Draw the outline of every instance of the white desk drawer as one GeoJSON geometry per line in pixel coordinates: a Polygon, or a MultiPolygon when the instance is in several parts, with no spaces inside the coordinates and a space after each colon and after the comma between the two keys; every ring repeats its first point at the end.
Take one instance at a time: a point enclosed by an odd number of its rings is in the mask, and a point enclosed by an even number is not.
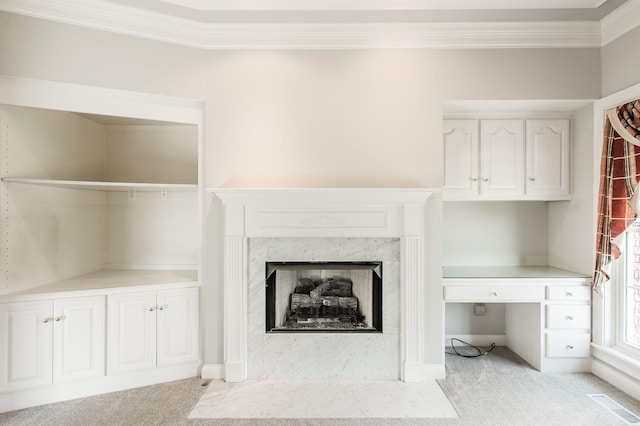
{"type": "Polygon", "coordinates": [[[574,300],[579,301],[586,301],[590,300],[591,296],[591,288],[588,286],[547,286],[547,299],[551,300],[566,301],[574,300]]]}
{"type": "Polygon", "coordinates": [[[538,301],[544,300],[544,286],[502,286],[498,285],[494,286],[474,286],[456,285],[454,286],[445,286],[444,293],[445,301],[493,302],[497,302],[538,301]]]}
{"type": "Polygon", "coordinates": [[[589,305],[548,305],[546,308],[546,324],[547,328],[556,329],[590,329],[591,315],[591,309],[589,305]]]}
{"type": "Polygon", "coordinates": [[[586,333],[580,334],[559,334],[549,333],[546,337],[546,357],[566,357],[575,358],[590,357],[590,334],[586,333]]]}

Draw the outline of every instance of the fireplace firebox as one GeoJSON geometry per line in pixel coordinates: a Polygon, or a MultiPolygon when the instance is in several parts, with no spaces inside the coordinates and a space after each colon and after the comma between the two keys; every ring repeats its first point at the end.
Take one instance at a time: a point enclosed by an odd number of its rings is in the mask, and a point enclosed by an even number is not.
{"type": "Polygon", "coordinates": [[[266,332],[335,332],[382,333],[382,262],[350,262],[332,261],[330,262],[266,262],[266,332]]]}

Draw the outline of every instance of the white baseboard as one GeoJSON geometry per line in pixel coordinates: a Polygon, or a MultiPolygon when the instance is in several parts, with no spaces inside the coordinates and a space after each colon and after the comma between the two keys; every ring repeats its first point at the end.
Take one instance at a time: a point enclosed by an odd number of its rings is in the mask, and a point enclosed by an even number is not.
{"type": "MultiPolygon", "coordinates": [[[[477,346],[490,346],[493,342],[497,346],[506,346],[506,335],[445,335],[445,346],[451,346],[451,339],[456,338],[472,345],[477,346]]],[[[453,342],[458,346],[459,342],[453,342]]]]}
{"type": "Polygon", "coordinates": [[[423,380],[438,380],[446,378],[446,370],[444,364],[423,364],[423,380]]]}
{"type": "Polygon", "coordinates": [[[592,359],[592,373],[635,398],[640,400],[640,382],[639,382],[630,376],[603,362],[597,359],[592,359]]]}
{"type": "Polygon", "coordinates": [[[219,380],[224,378],[223,368],[223,364],[207,364],[202,367],[201,375],[202,379],[219,380]]]}

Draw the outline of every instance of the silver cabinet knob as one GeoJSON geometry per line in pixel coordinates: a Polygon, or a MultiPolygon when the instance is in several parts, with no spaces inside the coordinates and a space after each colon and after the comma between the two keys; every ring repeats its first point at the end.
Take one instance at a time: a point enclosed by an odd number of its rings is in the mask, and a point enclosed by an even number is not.
{"type": "Polygon", "coordinates": [[[497,292],[493,291],[492,293],[491,291],[491,296],[498,296],[497,292]]]}
{"type": "Polygon", "coordinates": [[[574,348],[574,346],[570,344],[565,347],[570,350],[574,348]]]}
{"type": "Polygon", "coordinates": [[[535,178],[533,177],[529,177],[529,181],[532,182],[536,181],[535,180],[535,178]]]}
{"type": "Polygon", "coordinates": [[[574,317],[572,316],[568,316],[566,317],[568,321],[569,319],[570,321],[574,320],[574,317]]]}
{"type": "Polygon", "coordinates": [[[42,323],[48,323],[54,319],[51,317],[46,317],[48,318],[44,318],[42,321],[42,323]]]}
{"type": "Polygon", "coordinates": [[[158,309],[162,311],[163,310],[164,310],[168,309],[168,305],[166,304],[161,306],[158,309]]]}
{"type": "Polygon", "coordinates": [[[149,310],[149,312],[151,312],[155,311],[156,307],[151,307],[147,310],[149,310]]]}
{"type": "Polygon", "coordinates": [[[63,320],[66,319],[66,316],[62,315],[60,316],[55,317],[55,321],[58,322],[63,320]]]}

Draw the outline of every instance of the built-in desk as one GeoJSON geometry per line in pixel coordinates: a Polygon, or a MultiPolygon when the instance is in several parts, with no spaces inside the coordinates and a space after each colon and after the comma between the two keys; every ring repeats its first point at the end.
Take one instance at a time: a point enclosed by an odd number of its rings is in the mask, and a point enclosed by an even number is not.
{"type": "Polygon", "coordinates": [[[590,371],[591,287],[591,277],[582,274],[546,266],[510,266],[506,267],[443,267],[444,303],[505,303],[505,323],[506,345],[535,368],[541,371],[560,371],[573,372],[590,371]]]}

